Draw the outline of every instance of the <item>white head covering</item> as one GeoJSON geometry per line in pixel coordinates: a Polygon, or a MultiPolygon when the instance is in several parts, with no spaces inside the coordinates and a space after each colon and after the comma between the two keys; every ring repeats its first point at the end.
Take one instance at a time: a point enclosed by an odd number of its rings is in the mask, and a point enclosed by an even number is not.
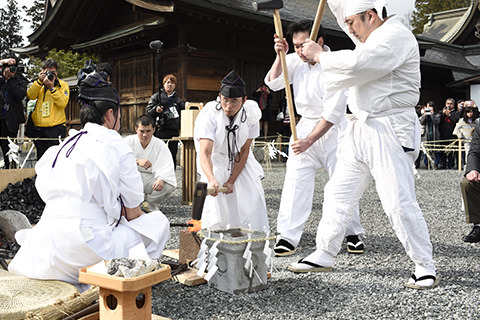
{"type": "Polygon", "coordinates": [[[383,8],[387,6],[386,0],[346,0],[345,10],[344,15],[345,18],[359,13],[367,11],[367,10],[375,8],[381,20],[383,20],[382,16],[382,12],[383,8]]]}

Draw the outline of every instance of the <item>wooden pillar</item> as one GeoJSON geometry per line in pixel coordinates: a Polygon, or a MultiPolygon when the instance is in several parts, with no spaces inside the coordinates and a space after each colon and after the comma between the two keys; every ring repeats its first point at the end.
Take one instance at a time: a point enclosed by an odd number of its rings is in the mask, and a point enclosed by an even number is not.
{"type": "Polygon", "coordinates": [[[178,60],[179,58],[178,65],[177,90],[180,98],[185,102],[188,98],[187,93],[188,62],[188,37],[187,22],[184,22],[178,25],[178,60]]]}

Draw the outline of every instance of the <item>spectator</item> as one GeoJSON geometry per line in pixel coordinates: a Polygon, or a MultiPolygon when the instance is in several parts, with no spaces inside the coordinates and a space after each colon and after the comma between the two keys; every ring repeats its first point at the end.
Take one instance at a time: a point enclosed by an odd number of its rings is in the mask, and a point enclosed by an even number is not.
{"type": "MultiPolygon", "coordinates": [[[[2,69],[0,80],[0,138],[15,138],[20,124],[25,122],[24,99],[26,95],[27,80],[25,78],[17,68],[17,63],[14,58],[0,60],[0,64],[2,69]]],[[[4,166],[6,169],[10,168],[10,162],[7,153],[9,151],[8,140],[6,139],[1,139],[0,142],[4,160],[4,166]]]]}
{"type": "Polygon", "coordinates": [[[258,103],[260,108],[262,112],[262,116],[260,120],[260,127],[263,132],[263,136],[266,137],[268,136],[269,121],[271,121],[271,111],[270,104],[272,99],[272,95],[269,88],[264,84],[263,84],[252,94],[252,98],[258,103]]]}
{"type": "Polygon", "coordinates": [[[463,111],[465,102],[463,99],[459,99],[457,102],[457,107],[456,111],[459,113],[459,117],[460,119],[463,115],[463,111]]]}
{"type": "MultiPolygon", "coordinates": [[[[458,138],[462,140],[464,147],[465,151],[461,153],[469,155],[468,154],[469,151],[474,129],[478,121],[478,111],[473,109],[472,107],[467,107],[463,109],[463,117],[459,120],[454,129],[453,134],[457,136],[458,138]]],[[[462,156],[462,161],[465,162],[464,156],[462,156]]]]}
{"type": "Polygon", "coordinates": [[[473,243],[480,242],[480,123],[477,123],[473,134],[466,165],[465,176],[461,183],[461,187],[463,198],[467,223],[472,223],[473,227],[470,233],[463,237],[463,241],[473,243]]]}
{"type": "Polygon", "coordinates": [[[136,134],[125,137],[127,143],[133,151],[135,155],[137,167],[141,175],[143,184],[143,190],[147,204],[143,204],[145,211],[155,210],[175,189],[177,185],[173,163],[171,161],[171,154],[167,146],[163,140],[153,136],[155,130],[154,121],[150,116],[144,115],[136,120],[135,128],[136,134]]]}
{"type": "MultiPolygon", "coordinates": [[[[429,101],[425,107],[421,111],[421,115],[419,121],[422,127],[423,131],[421,138],[421,142],[427,142],[439,140],[440,134],[438,130],[438,123],[440,119],[439,115],[435,113],[435,104],[433,101],[429,101]]],[[[437,150],[433,153],[434,159],[434,168],[437,169],[438,165],[439,156],[437,150]]],[[[424,154],[424,163],[427,168],[428,166],[428,157],[424,154]]]]}
{"type": "MultiPolygon", "coordinates": [[[[452,139],[453,140],[457,139],[453,133],[455,126],[459,119],[459,114],[456,110],[455,100],[452,98],[448,98],[445,103],[445,106],[442,110],[440,114],[440,119],[438,123],[438,127],[440,135],[441,145],[446,147],[452,143],[452,139]]],[[[455,156],[456,152],[448,150],[449,151],[440,151],[438,154],[439,158],[438,165],[438,169],[450,169],[454,168],[455,162],[455,156]]]]}
{"type": "MultiPolygon", "coordinates": [[[[170,139],[179,136],[180,124],[180,114],[184,107],[184,103],[178,96],[175,90],[176,90],[177,78],[172,74],[167,74],[163,79],[163,86],[158,93],[152,95],[146,108],[146,114],[156,120],[156,125],[155,136],[161,139],[170,139]]],[[[168,141],[168,147],[173,157],[174,169],[176,166],[176,160],[178,145],[178,141],[168,141]]]]}
{"type": "Polygon", "coordinates": [[[47,149],[51,146],[59,144],[59,137],[64,138],[66,135],[66,120],[65,109],[68,103],[70,91],[68,84],[64,81],[59,79],[57,71],[58,66],[56,61],[48,59],[43,64],[37,80],[31,85],[27,91],[27,98],[31,100],[37,100],[35,108],[31,115],[33,122],[32,132],[28,134],[32,138],[41,138],[34,141],[37,153],[37,160],[40,159],[47,149]]]}

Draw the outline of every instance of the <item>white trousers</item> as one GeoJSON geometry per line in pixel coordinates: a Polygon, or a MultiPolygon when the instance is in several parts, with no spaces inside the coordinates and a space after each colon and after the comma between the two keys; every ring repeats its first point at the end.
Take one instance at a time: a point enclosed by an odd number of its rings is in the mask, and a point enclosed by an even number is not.
{"type": "Polygon", "coordinates": [[[143,173],[142,171],[141,175],[143,184],[143,188],[145,196],[145,200],[157,206],[166,200],[171,194],[175,190],[174,186],[166,182],[165,182],[162,190],[160,191],[153,190],[153,185],[157,179],[153,175],[149,173],[143,173]]]}
{"type": "MultiPolygon", "coordinates": [[[[315,178],[317,170],[323,167],[328,171],[330,178],[335,170],[337,159],[336,155],[340,128],[333,126],[325,135],[318,140],[303,153],[296,155],[290,152],[286,167],[286,172],[277,222],[277,230],[279,234],[279,238],[283,238],[296,247],[300,241],[306,222],[310,215],[312,208],[313,197],[315,188],[315,178]]],[[[358,206],[352,209],[352,213],[354,213],[346,231],[346,235],[362,235],[365,233],[360,223],[358,206]]],[[[312,119],[302,118],[297,126],[297,135],[299,139],[304,138],[310,133],[318,122],[318,119],[312,119]]]]}
{"type": "Polygon", "coordinates": [[[323,266],[333,266],[335,255],[339,252],[347,225],[354,213],[353,209],[369,184],[374,178],[377,192],[383,207],[396,234],[411,259],[416,265],[416,275],[435,274],[435,268],[432,256],[432,248],[426,223],[416,200],[414,185],[413,161],[418,153],[418,147],[415,152],[405,153],[397,138],[387,117],[368,118],[363,124],[358,121],[351,121],[348,126],[339,153],[338,163],[335,171],[325,188],[325,200],[323,206],[323,215],[318,227],[316,242],[317,250],[305,259],[323,266]]]}

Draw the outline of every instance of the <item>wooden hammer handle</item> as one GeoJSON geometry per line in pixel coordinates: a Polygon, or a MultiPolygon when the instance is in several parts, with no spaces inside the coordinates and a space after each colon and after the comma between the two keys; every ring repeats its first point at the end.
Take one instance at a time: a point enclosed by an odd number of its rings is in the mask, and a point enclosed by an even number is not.
{"type": "MultiPolygon", "coordinates": [[[[280,56],[283,74],[285,85],[285,89],[287,100],[287,104],[288,110],[290,117],[290,124],[293,140],[293,141],[297,141],[296,125],[295,120],[295,115],[291,90],[286,61],[286,56],[285,51],[281,50],[280,52],[280,56]]],[[[279,11],[278,9],[274,9],[273,12],[275,31],[279,38],[282,39],[284,38],[283,33],[282,24],[279,11]]]]}
{"type": "Polygon", "coordinates": [[[312,29],[311,33],[310,34],[310,39],[316,42],[322,19],[326,3],[326,0],[320,0],[319,4],[312,29]]]}
{"type": "MultiPolygon", "coordinates": [[[[215,192],[215,188],[211,187],[208,187],[207,190],[207,194],[209,195],[214,193],[215,192]]],[[[229,189],[225,187],[218,187],[217,191],[220,192],[225,192],[229,189]]]]}

